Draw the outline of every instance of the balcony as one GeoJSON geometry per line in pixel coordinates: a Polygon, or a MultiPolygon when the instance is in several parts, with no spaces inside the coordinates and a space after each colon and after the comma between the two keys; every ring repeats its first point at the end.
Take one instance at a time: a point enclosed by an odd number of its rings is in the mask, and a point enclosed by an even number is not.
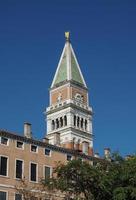
{"type": "Polygon", "coordinates": [[[70,100],[66,100],[62,102],[52,105],[49,107],[47,107],[46,112],[48,112],[61,107],[69,104],[72,104],[84,109],[88,109],[87,110],[92,112],[92,108],[82,103],[75,100],[68,99],[70,100]]]}

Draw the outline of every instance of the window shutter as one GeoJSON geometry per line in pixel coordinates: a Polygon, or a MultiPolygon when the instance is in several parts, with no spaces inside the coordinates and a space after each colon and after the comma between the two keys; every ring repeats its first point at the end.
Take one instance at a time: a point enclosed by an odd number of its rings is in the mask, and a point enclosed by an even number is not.
{"type": "Polygon", "coordinates": [[[6,192],[4,192],[0,191],[0,200],[6,200],[6,192]]]}
{"type": "Polygon", "coordinates": [[[2,156],[0,158],[0,175],[7,176],[7,158],[2,156]]]}
{"type": "Polygon", "coordinates": [[[51,171],[50,167],[45,166],[45,180],[49,179],[50,177],[50,171],[51,173],[50,169],[51,171]]]}

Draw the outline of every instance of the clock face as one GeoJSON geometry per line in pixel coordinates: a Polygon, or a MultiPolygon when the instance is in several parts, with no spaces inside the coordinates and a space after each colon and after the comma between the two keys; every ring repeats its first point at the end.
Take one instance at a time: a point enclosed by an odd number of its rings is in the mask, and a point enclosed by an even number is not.
{"type": "Polygon", "coordinates": [[[76,101],[80,102],[81,104],[83,101],[83,95],[82,95],[78,93],[76,93],[75,97],[74,97],[76,101]]]}

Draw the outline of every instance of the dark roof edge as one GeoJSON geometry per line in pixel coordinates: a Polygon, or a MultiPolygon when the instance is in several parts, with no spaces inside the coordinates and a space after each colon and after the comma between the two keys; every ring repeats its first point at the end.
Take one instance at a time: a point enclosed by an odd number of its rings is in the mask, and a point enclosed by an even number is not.
{"type": "Polygon", "coordinates": [[[86,159],[93,161],[100,162],[105,162],[105,160],[101,158],[94,158],[96,157],[86,155],[75,150],[72,150],[57,146],[46,143],[39,140],[32,139],[24,137],[25,136],[17,135],[19,134],[9,132],[5,130],[0,130],[0,136],[6,137],[8,138],[17,140],[29,143],[30,144],[32,144],[39,145],[39,146],[48,148],[52,150],[57,151],[62,153],[71,154],[74,156],[75,156],[86,159]]]}

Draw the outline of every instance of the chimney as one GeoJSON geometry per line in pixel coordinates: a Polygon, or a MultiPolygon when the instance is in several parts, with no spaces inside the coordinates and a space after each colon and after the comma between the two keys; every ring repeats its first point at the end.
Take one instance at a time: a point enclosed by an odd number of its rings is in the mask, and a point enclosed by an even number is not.
{"type": "Polygon", "coordinates": [[[89,145],[89,143],[85,141],[83,141],[82,144],[82,153],[86,154],[87,155],[88,155],[89,145]]]}
{"type": "Polygon", "coordinates": [[[95,152],[97,153],[94,153],[94,157],[96,158],[100,158],[100,157],[99,153],[95,152]]]}
{"type": "Polygon", "coordinates": [[[75,141],[77,139],[74,137],[72,141],[72,149],[78,150],[77,149],[77,145],[75,141]]]}
{"type": "Polygon", "coordinates": [[[44,139],[43,137],[43,142],[49,144],[49,139],[45,137],[44,139]]]}
{"type": "Polygon", "coordinates": [[[30,123],[26,122],[24,124],[24,136],[27,138],[32,138],[31,125],[30,123]]]}
{"type": "Polygon", "coordinates": [[[60,133],[59,132],[55,132],[54,135],[54,143],[53,141],[54,145],[59,146],[60,146],[60,133]]]}
{"type": "Polygon", "coordinates": [[[111,152],[110,148],[105,148],[104,151],[104,156],[106,160],[111,160],[111,152]]]}

